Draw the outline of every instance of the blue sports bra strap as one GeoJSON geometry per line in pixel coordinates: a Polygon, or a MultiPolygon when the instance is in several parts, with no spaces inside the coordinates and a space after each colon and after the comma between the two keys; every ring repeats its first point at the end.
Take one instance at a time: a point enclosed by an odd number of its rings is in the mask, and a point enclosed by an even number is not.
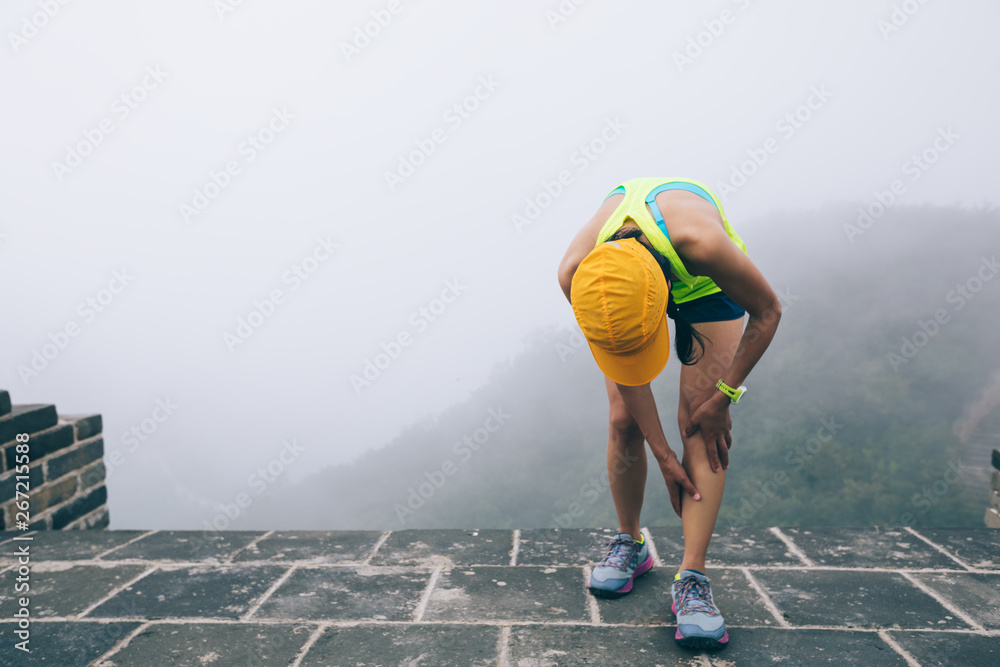
{"type": "Polygon", "coordinates": [[[617,194],[626,194],[626,191],[624,186],[618,186],[618,187],[606,196],[605,200],[610,197],[617,194]]]}
{"type": "Polygon", "coordinates": [[[678,189],[694,193],[706,200],[718,209],[718,206],[709,194],[702,188],[692,183],[680,181],[666,183],[656,187],[648,194],[647,203],[650,197],[654,197],[662,191],[678,189]]]}
{"type": "Polygon", "coordinates": [[[652,212],[654,220],[661,231],[669,243],[670,239],[663,217],[655,200],[656,193],[661,190],[662,186],[659,188],[655,189],[648,194],[645,201],[649,206],[652,212]]]}

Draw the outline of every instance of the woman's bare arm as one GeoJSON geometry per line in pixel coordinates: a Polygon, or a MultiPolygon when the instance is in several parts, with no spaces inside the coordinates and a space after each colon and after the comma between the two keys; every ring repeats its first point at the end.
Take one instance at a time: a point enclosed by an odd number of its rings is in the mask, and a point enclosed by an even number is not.
{"type": "MultiPolygon", "coordinates": [[[[708,276],[734,301],[747,311],[749,318],[731,365],[719,377],[729,386],[736,387],[744,382],[773,339],[781,316],[781,304],[775,292],[757,267],[728,236],[718,223],[707,218],[693,224],[688,220],[686,239],[679,251],[688,270],[694,275],[708,276]]],[[[691,401],[691,415],[683,431],[685,437],[701,429],[713,471],[721,465],[718,452],[729,447],[726,438],[730,399],[713,385],[705,392],[691,401]]]]}
{"type": "Polygon", "coordinates": [[[558,279],[561,287],[567,299],[571,301],[571,282],[577,268],[584,258],[594,249],[599,234],[607,219],[617,206],[623,196],[617,195],[605,201],[597,212],[580,230],[571,242],[559,266],[558,273],[558,279]]]}
{"type": "Polygon", "coordinates": [[[656,407],[650,384],[631,386],[615,383],[629,412],[637,422],[659,466],[667,486],[672,506],[676,514],[681,516],[681,504],[680,487],[683,487],[694,500],[700,500],[700,495],[665,438],[656,407]]]}
{"type": "Polygon", "coordinates": [[[682,256],[686,267],[695,275],[708,276],[734,301],[745,309],[750,317],[732,364],[722,378],[730,386],[739,386],[744,382],[769,345],[776,331],[781,315],[781,305],[777,295],[759,269],[740,249],[717,223],[706,221],[700,230],[695,241],[685,243],[682,256]]]}

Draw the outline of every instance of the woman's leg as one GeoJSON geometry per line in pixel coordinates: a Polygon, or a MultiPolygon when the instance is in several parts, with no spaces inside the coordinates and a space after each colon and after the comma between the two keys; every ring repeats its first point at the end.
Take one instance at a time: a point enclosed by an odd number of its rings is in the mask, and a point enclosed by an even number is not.
{"type": "Polygon", "coordinates": [[[709,390],[718,391],[714,386],[730,365],[743,333],[743,318],[726,321],[699,323],[691,325],[710,340],[705,342],[705,354],[693,366],[682,366],[680,377],[680,396],[678,414],[678,422],[682,433],[683,451],[682,464],[701,496],[700,502],[682,495],[682,519],[685,551],[679,570],[692,569],[705,572],[706,554],[722,500],[726,474],[724,470],[713,473],[700,430],[685,439],[683,429],[690,414],[690,401],[709,390]]]}
{"type": "Polygon", "coordinates": [[[606,386],[609,398],[609,441],[607,453],[607,464],[610,487],[619,522],[618,530],[631,534],[634,540],[640,537],[640,512],[644,496],[647,468],[644,437],[637,423],[627,409],[615,383],[605,376],[606,386]]]}

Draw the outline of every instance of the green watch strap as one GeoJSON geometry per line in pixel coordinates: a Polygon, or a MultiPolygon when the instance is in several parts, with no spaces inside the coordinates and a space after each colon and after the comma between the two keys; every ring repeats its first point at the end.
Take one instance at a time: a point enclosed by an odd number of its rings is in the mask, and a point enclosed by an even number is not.
{"type": "Polygon", "coordinates": [[[741,397],[747,390],[745,386],[741,386],[735,389],[729,386],[720,378],[716,386],[734,403],[738,403],[741,397]]]}

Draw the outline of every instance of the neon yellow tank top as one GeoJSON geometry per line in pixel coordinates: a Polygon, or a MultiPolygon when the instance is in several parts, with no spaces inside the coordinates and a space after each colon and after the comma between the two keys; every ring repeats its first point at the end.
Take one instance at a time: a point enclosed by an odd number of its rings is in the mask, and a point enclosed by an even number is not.
{"type": "Polygon", "coordinates": [[[747,253],[745,243],[729,223],[721,203],[706,185],[698,181],[678,178],[637,178],[626,181],[610,192],[605,199],[611,195],[624,193],[625,197],[600,230],[595,246],[605,242],[629,219],[637,224],[655,249],[668,258],[674,275],[678,277],[671,287],[674,302],[679,304],[722,291],[711,278],[704,276],[694,276],[687,271],[670,242],[668,233],[655,200],[656,193],[671,189],[681,189],[695,193],[715,205],[720,214],[726,233],[743,252],[747,253]]]}

